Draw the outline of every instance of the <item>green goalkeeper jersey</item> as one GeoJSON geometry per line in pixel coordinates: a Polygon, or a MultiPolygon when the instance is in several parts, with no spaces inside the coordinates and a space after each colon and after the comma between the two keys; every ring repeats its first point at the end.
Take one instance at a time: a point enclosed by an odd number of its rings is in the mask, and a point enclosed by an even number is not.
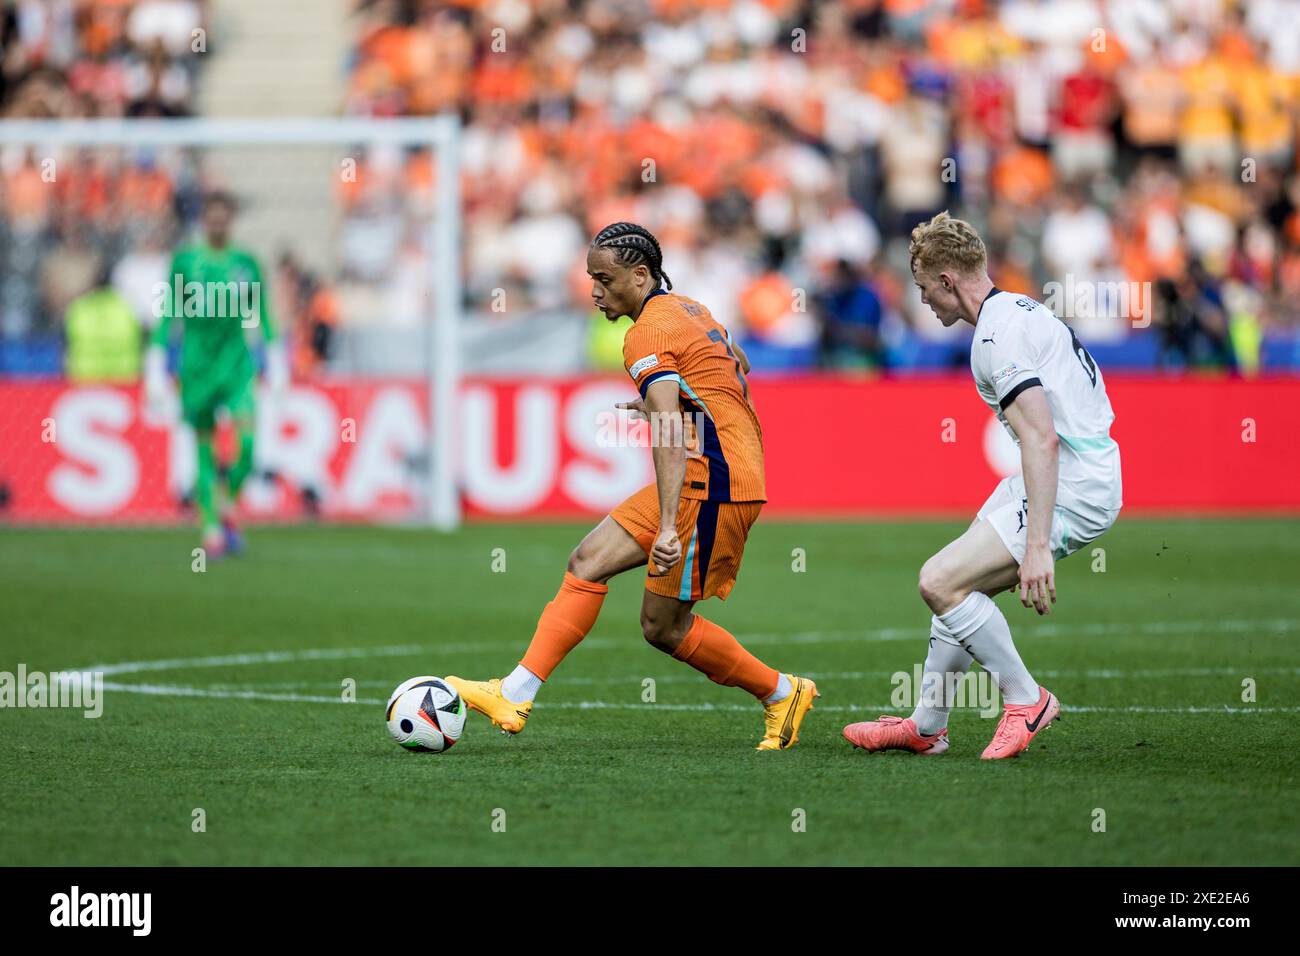
{"type": "Polygon", "coordinates": [[[250,251],[230,243],[218,250],[202,242],[177,249],[168,272],[162,319],[154,333],[153,344],[166,347],[175,319],[184,324],[179,373],[183,390],[195,386],[203,393],[218,385],[230,387],[251,379],[256,371],[247,335],[257,326],[267,344],[276,338],[270,308],[270,292],[264,283],[258,260],[250,251]]]}

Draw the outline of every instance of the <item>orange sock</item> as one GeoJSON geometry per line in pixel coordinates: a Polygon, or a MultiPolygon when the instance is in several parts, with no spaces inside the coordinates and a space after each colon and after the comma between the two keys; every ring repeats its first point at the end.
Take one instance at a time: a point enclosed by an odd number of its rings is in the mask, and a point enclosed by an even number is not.
{"type": "Polygon", "coordinates": [[[608,585],[581,580],[566,570],[563,582],[555,598],[544,608],[527,651],[520,663],[539,678],[545,681],[563,659],[587,634],[594,625],[608,590],[608,585]]]}
{"type": "Polygon", "coordinates": [[[737,686],[751,693],[761,701],[775,693],[780,676],[777,671],[761,662],[748,651],[725,629],[695,614],[692,625],[673,656],[703,673],[712,681],[727,686],[737,686]]]}

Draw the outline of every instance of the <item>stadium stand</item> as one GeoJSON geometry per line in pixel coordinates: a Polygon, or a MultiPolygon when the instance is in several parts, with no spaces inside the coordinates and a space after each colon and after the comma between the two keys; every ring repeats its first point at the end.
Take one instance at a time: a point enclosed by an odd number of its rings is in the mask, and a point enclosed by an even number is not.
{"type": "MultiPolygon", "coordinates": [[[[0,108],[5,116],[188,115],[251,115],[264,109],[390,117],[454,111],[463,117],[466,303],[473,325],[576,327],[596,368],[618,360],[588,308],[582,251],[590,234],[612,219],[638,219],[660,234],[676,285],[705,299],[762,369],[937,369],[962,363],[965,338],[934,323],[910,283],[905,243],[910,227],[944,207],[973,221],[987,236],[998,285],[1044,299],[1073,324],[1108,368],[1209,367],[1251,372],[1300,366],[1300,197],[1295,128],[1300,90],[1300,17],[1290,0],[1237,3],[861,0],[821,3],[786,0],[532,0],[528,2],[373,0],[351,4],[353,30],[295,61],[292,18],[310,15],[305,6],[163,0],[92,3],[14,3],[0,25],[0,108]],[[199,26],[285,45],[287,65],[265,94],[239,85],[240,66],[215,44],[208,66],[181,41],[199,26]],[[500,294],[512,305],[503,317],[486,305],[500,294]]],[[[187,156],[125,155],[114,167],[76,162],[57,190],[44,189],[35,157],[6,152],[0,198],[0,373],[57,372],[65,309],[106,268],[129,301],[163,245],[191,222],[205,174],[187,156]]],[[[279,257],[301,372],[327,361],[365,365],[349,342],[380,320],[397,333],[420,325],[429,291],[419,252],[433,174],[427,155],[371,153],[315,227],[287,238],[253,216],[254,240],[279,257]]],[[[245,194],[292,187],[254,165],[230,160],[215,176],[245,194]]],[[[574,335],[532,334],[570,346],[574,335]]]]}

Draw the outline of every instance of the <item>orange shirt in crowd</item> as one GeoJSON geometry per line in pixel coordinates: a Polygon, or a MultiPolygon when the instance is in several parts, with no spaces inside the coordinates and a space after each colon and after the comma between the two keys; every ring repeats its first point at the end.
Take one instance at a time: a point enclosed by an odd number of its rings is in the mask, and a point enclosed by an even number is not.
{"type": "Polygon", "coordinates": [[[1177,71],[1158,63],[1144,65],[1140,60],[1133,68],[1121,75],[1120,81],[1125,103],[1124,123],[1125,135],[1137,145],[1167,145],[1175,142],[1178,130],[1178,117],[1183,91],[1177,71]]]}
{"type": "Polygon", "coordinates": [[[1053,187],[1054,175],[1051,163],[1045,152],[1031,147],[1020,146],[1009,150],[996,161],[992,174],[994,191],[999,200],[1022,206],[1032,205],[1042,200],[1053,187]]]}
{"type": "Polygon", "coordinates": [[[1187,99],[1179,121],[1179,135],[1182,140],[1201,142],[1229,138],[1233,135],[1233,121],[1230,106],[1229,71],[1221,57],[1210,57],[1182,70],[1181,80],[1187,99]]]}
{"type": "Polygon", "coordinates": [[[771,333],[792,307],[792,287],[785,275],[779,272],[769,271],[749,282],[739,296],[739,309],[747,329],[760,337],[771,333]]]}

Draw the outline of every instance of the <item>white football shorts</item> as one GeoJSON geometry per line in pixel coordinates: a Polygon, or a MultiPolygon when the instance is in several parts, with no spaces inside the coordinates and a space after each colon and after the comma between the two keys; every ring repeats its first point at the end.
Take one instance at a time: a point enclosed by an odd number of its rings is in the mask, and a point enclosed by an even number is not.
{"type": "MultiPolygon", "coordinates": [[[[1050,535],[1050,545],[1055,559],[1059,560],[1078,550],[1099,537],[1114,524],[1120,511],[1099,508],[1080,499],[1065,486],[1059,486],[1050,535]]],[[[976,518],[987,520],[1002,540],[1018,564],[1024,560],[1027,541],[1026,526],[1028,503],[1022,475],[1015,475],[1002,480],[980,509],[976,518]]]]}

